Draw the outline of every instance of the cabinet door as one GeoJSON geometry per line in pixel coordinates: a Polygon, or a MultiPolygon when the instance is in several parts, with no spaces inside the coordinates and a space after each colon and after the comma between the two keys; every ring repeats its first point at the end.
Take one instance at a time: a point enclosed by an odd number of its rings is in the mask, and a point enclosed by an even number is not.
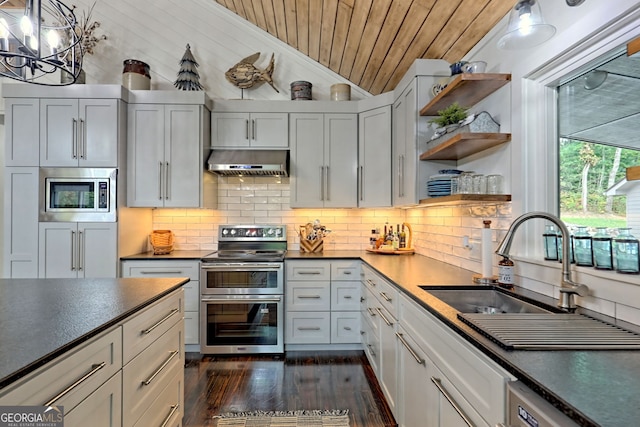
{"type": "Polygon", "coordinates": [[[86,278],[113,278],[117,277],[117,223],[78,223],[78,266],[79,264],[78,276],[86,278]]]}
{"type": "Polygon", "coordinates": [[[325,184],[324,207],[334,208],[357,207],[357,128],[357,114],[326,114],[324,124],[325,152],[324,156],[325,166],[325,184]]]}
{"type": "Polygon", "coordinates": [[[251,143],[251,147],[264,148],[289,148],[288,127],[288,113],[252,113],[250,118],[251,122],[251,143]]]}
{"type": "Polygon", "coordinates": [[[39,108],[40,104],[38,99],[24,98],[9,98],[5,100],[5,166],[39,166],[39,129],[40,125],[39,118],[40,110],[39,108]]]}
{"type": "Polygon", "coordinates": [[[203,172],[203,166],[200,162],[201,154],[201,134],[200,107],[196,105],[166,105],[164,117],[165,150],[164,155],[165,162],[164,175],[164,207],[192,207],[196,208],[200,206],[201,184],[200,180],[203,172]]]}
{"type": "Polygon", "coordinates": [[[77,243],[77,223],[54,222],[39,224],[39,278],[78,278],[77,243]]]}
{"type": "Polygon", "coordinates": [[[398,360],[399,375],[396,418],[400,427],[410,427],[424,425],[430,411],[435,405],[425,399],[430,386],[430,381],[427,370],[427,364],[431,363],[415,341],[400,326],[397,332],[398,360]]]}
{"type": "Polygon", "coordinates": [[[78,160],[79,154],[76,142],[78,137],[78,99],[40,99],[40,166],[65,167],[71,167],[78,166],[78,160]]]}
{"type": "Polygon", "coordinates": [[[379,329],[380,354],[379,381],[382,389],[390,408],[394,414],[396,413],[397,393],[397,380],[398,376],[397,367],[396,338],[395,334],[396,328],[396,321],[383,307],[376,307],[379,329]]]}
{"type": "Polygon", "coordinates": [[[211,145],[215,148],[225,148],[250,147],[250,136],[251,132],[250,125],[250,118],[248,113],[214,113],[211,114],[212,124],[212,138],[211,145]]]}
{"type": "Polygon", "coordinates": [[[392,190],[394,206],[398,206],[417,203],[417,189],[416,185],[417,179],[416,175],[417,171],[416,124],[416,104],[415,81],[403,92],[393,107],[393,135],[392,150],[393,154],[392,171],[393,186],[392,190]]]}
{"type": "Polygon", "coordinates": [[[290,152],[291,184],[291,196],[290,203],[291,207],[324,207],[324,201],[324,152],[324,118],[322,114],[292,114],[290,118],[291,154],[290,152]]]}
{"type": "Polygon", "coordinates": [[[3,235],[4,255],[4,276],[10,278],[38,278],[38,249],[39,169],[35,167],[7,167],[4,171],[4,231],[3,235]]]}
{"type": "Polygon", "coordinates": [[[164,107],[160,105],[131,104],[128,108],[128,148],[127,205],[131,207],[163,207],[161,183],[164,177],[164,107]]]}
{"type": "Polygon", "coordinates": [[[427,395],[429,406],[434,408],[427,415],[427,426],[446,427],[466,427],[473,425],[479,427],[488,427],[490,426],[472,407],[434,364],[428,364],[427,369],[430,383],[427,395]]]}
{"type": "Polygon", "coordinates": [[[122,425],[122,379],[119,373],[112,377],[95,391],[80,404],[71,411],[64,414],[64,425],[70,427],[81,427],[89,425],[93,427],[117,427],[122,425]]]}
{"type": "Polygon", "coordinates": [[[79,101],[79,115],[78,120],[79,126],[79,167],[118,167],[118,138],[119,132],[118,109],[118,99],[89,99],[79,101]]]}
{"type": "Polygon", "coordinates": [[[358,176],[358,207],[391,207],[391,169],[392,164],[391,149],[391,106],[385,106],[367,112],[361,113],[359,119],[358,176]]]}

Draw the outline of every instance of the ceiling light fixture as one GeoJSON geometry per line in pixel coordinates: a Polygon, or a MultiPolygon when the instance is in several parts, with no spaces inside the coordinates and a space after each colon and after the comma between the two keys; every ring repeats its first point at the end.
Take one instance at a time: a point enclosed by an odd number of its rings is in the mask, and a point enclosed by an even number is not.
{"type": "Polygon", "coordinates": [[[503,49],[511,50],[528,48],[536,46],[548,40],[555,34],[556,30],[554,26],[545,23],[542,17],[539,1],[533,0],[520,0],[511,11],[506,33],[498,40],[498,48],[503,49]]]}
{"type": "Polygon", "coordinates": [[[580,5],[581,4],[586,0],[566,0],[567,5],[571,7],[580,5]]]}
{"type": "MultiPolygon", "coordinates": [[[[74,84],[82,68],[82,49],[80,43],[81,38],[77,30],[78,23],[72,9],[58,0],[26,0],[24,15],[18,16],[4,8],[0,10],[0,77],[5,77],[29,83],[51,86],[74,84]],[[67,74],[68,79],[52,78],[44,78],[60,71],[67,74]]],[[[0,9],[4,6],[9,0],[0,0],[0,9]]]]}
{"type": "Polygon", "coordinates": [[[604,83],[608,76],[608,72],[603,70],[593,70],[584,76],[584,88],[588,90],[593,90],[598,88],[604,83]]]}

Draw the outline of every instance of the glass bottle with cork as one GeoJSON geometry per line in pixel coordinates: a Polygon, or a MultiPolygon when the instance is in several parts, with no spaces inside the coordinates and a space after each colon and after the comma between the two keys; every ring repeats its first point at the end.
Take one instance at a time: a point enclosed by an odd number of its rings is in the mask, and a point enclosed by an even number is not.
{"type": "Polygon", "coordinates": [[[510,258],[503,256],[502,260],[499,261],[498,266],[498,280],[497,282],[498,286],[508,289],[513,289],[515,284],[514,277],[514,262],[510,258]]]}

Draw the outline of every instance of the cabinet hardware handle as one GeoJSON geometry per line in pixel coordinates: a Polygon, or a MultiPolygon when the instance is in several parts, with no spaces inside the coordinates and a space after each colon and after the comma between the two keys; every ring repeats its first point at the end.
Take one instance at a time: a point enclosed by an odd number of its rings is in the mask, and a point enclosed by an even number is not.
{"type": "Polygon", "coordinates": [[[297,274],[300,275],[318,275],[322,273],[319,271],[298,271],[297,274]]]}
{"type": "Polygon", "coordinates": [[[401,197],[402,197],[402,171],[401,173],[402,165],[402,157],[400,154],[398,157],[398,196],[401,197]]]}
{"type": "Polygon", "coordinates": [[[360,187],[360,192],[359,190],[360,196],[360,201],[364,200],[363,199],[364,185],[363,180],[364,182],[363,175],[363,166],[360,166],[359,171],[359,178],[358,176],[360,187]]]}
{"type": "Polygon", "coordinates": [[[347,275],[351,275],[352,273],[351,271],[347,270],[342,272],[344,273],[342,274],[347,275]]]}
{"type": "Polygon", "coordinates": [[[146,271],[142,270],[144,271],[140,271],[140,274],[182,274],[182,272],[181,270],[169,271],[170,270],[164,271],[146,271]]]}
{"type": "Polygon", "coordinates": [[[346,295],[342,298],[347,299],[352,299],[352,296],[350,295],[346,295]]]}
{"type": "Polygon", "coordinates": [[[344,330],[350,331],[352,330],[351,327],[347,326],[343,327],[344,330]]]}
{"type": "Polygon", "coordinates": [[[385,298],[385,301],[390,302],[393,300],[384,292],[382,290],[379,294],[381,295],[384,300],[385,298]]]}
{"type": "Polygon", "coordinates": [[[369,285],[373,286],[377,286],[375,285],[377,284],[370,279],[366,279],[366,281],[369,285]]]}
{"type": "Polygon", "coordinates": [[[393,326],[393,322],[390,322],[384,314],[380,308],[376,308],[376,310],[380,316],[389,327],[393,326]]]}
{"type": "MultiPolygon", "coordinates": [[[[252,298],[242,299],[242,303],[255,303],[259,304],[270,303],[277,303],[281,302],[281,298],[277,296],[272,298],[252,298]]],[[[235,304],[237,304],[238,300],[222,298],[215,298],[203,296],[200,302],[207,303],[235,304]]]]}
{"type": "Polygon", "coordinates": [[[79,121],[79,129],[80,127],[79,136],[79,146],[80,148],[79,153],[79,157],[86,160],[86,129],[85,122],[82,118],[79,121]]]}
{"type": "Polygon", "coordinates": [[[162,181],[163,171],[163,162],[159,162],[159,200],[162,200],[162,193],[163,195],[162,185],[163,179],[162,181]]]}
{"type": "Polygon", "coordinates": [[[256,124],[255,119],[252,119],[252,139],[255,140],[256,138],[256,124]]]}
{"type": "Polygon", "coordinates": [[[369,349],[369,351],[372,356],[376,356],[376,354],[371,344],[367,344],[367,346],[369,349]]]}
{"type": "Polygon", "coordinates": [[[169,186],[170,180],[170,166],[169,162],[165,162],[165,199],[168,200],[170,199],[170,184],[169,186]]]}
{"type": "Polygon", "coordinates": [[[369,307],[367,307],[367,311],[369,312],[370,316],[374,317],[377,314],[369,307]]]}
{"type": "Polygon", "coordinates": [[[249,140],[249,120],[247,119],[245,120],[246,126],[245,139],[249,140]]]}
{"type": "Polygon", "coordinates": [[[418,364],[424,365],[425,364],[425,360],[419,357],[409,344],[404,338],[403,334],[396,332],[395,334],[402,344],[409,352],[414,358],[418,364]]]}
{"type": "Polygon", "coordinates": [[[298,327],[297,329],[301,331],[318,331],[322,329],[319,327],[298,327]]]}
{"type": "Polygon", "coordinates": [[[171,419],[175,413],[179,408],[179,404],[175,404],[177,405],[171,405],[170,408],[171,409],[169,413],[163,422],[160,427],[166,427],[171,419]]]}
{"type": "Polygon", "coordinates": [[[366,331],[362,330],[360,331],[360,335],[366,335],[366,331]]]}
{"type": "Polygon", "coordinates": [[[366,298],[361,296],[360,298],[360,302],[364,302],[366,299],[366,298]]]}
{"type": "Polygon", "coordinates": [[[84,233],[80,230],[78,233],[78,248],[77,252],[78,262],[78,271],[82,271],[84,266],[84,261],[85,261],[84,257],[85,237],[84,233]]]}
{"type": "Polygon", "coordinates": [[[444,387],[441,382],[441,379],[432,376],[431,381],[433,382],[440,392],[451,405],[454,409],[460,416],[466,424],[467,426],[471,427],[475,427],[475,425],[462,410],[457,403],[444,387]]]}
{"type": "Polygon", "coordinates": [[[77,160],[78,156],[78,137],[77,124],[77,120],[74,118],[72,118],[72,158],[77,160]]]}
{"type": "Polygon", "coordinates": [[[325,190],[324,185],[324,166],[320,166],[320,187],[321,191],[320,193],[321,197],[320,200],[323,201],[324,201],[324,194],[325,190]]]}
{"type": "Polygon", "coordinates": [[[319,295],[300,295],[296,297],[300,299],[319,299],[322,297],[319,295]]]}
{"type": "Polygon", "coordinates": [[[71,271],[75,271],[76,269],[75,262],[76,258],[75,253],[75,231],[71,231],[71,271]]]}
{"type": "Polygon", "coordinates": [[[330,184],[329,180],[330,170],[329,166],[326,166],[326,171],[325,175],[326,183],[325,189],[326,187],[326,200],[329,201],[330,201],[330,184]]]}
{"type": "Polygon", "coordinates": [[[168,314],[153,325],[150,327],[141,331],[141,335],[146,335],[152,332],[152,331],[163,323],[170,318],[170,317],[179,312],[179,309],[175,308],[168,313],[168,314]]]}
{"type": "Polygon", "coordinates": [[[91,370],[78,379],[62,391],[41,406],[50,406],[56,401],[68,394],[82,383],[87,380],[94,375],[100,370],[106,366],[106,362],[100,362],[102,363],[92,365],[91,370]]]}
{"type": "Polygon", "coordinates": [[[145,386],[150,385],[157,375],[159,375],[164,368],[170,363],[173,358],[179,354],[179,350],[175,350],[170,353],[170,355],[154,373],[146,380],[142,381],[141,384],[145,386]]]}

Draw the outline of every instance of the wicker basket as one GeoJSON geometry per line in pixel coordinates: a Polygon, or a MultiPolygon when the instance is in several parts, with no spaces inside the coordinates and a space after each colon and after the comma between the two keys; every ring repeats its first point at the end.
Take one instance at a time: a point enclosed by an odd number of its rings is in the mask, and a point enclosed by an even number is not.
{"type": "Polygon", "coordinates": [[[171,230],[154,230],[150,236],[151,243],[153,247],[155,255],[166,254],[170,253],[173,249],[174,235],[171,230]]]}

